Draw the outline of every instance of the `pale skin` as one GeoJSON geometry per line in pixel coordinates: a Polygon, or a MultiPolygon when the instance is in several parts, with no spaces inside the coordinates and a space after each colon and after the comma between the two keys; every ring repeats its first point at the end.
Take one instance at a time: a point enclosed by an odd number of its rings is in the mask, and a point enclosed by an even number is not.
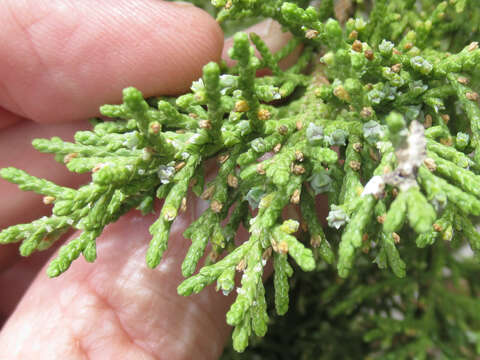
{"type": "MultiPolygon", "coordinates": [[[[37,153],[30,145],[32,138],[58,136],[70,140],[76,130],[89,128],[85,119],[96,115],[100,104],[120,102],[122,87],[135,86],[147,96],[158,94],[177,94],[188,90],[191,81],[199,77],[204,64],[225,55],[231,41],[224,41],[220,27],[208,14],[189,5],[152,0],[133,1],[129,0],[2,0],[0,4],[0,167],[13,166],[63,185],[75,187],[89,179],[68,172],[50,156],[37,153]]],[[[177,295],[176,288],[181,281],[180,266],[190,242],[181,236],[186,225],[199,215],[200,208],[193,198],[189,200],[188,209],[173,226],[168,249],[159,267],[153,271],[145,266],[144,258],[150,238],[147,227],[155,220],[155,215],[143,217],[134,211],[106,229],[97,242],[98,258],[95,264],[88,264],[82,259],[77,260],[65,274],[56,279],[47,279],[44,266],[59,248],[23,260],[18,254],[17,245],[0,247],[0,327],[0,359],[218,359],[231,330],[225,323],[225,313],[234,298],[221,295],[211,286],[198,295],[184,298],[177,295]]],[[[19,191],[15,186],[0,179],[0,229],[50,214],[51,207],[43,204],[40,196],[19,191]]],[[[275,52],[289,39],[275,23],[266,23],[255,28],[275,52]]]]}

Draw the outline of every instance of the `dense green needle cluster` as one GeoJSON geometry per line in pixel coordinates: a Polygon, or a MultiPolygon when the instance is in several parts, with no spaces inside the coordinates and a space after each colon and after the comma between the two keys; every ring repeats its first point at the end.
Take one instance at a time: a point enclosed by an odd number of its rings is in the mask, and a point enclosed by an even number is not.
{"type": "Polygon", "coordinates": [[[236,33],[229,55],[237,64],[231,68],[213,62],[204,66],[202,78],[192,84],[191,92],[176,98],[162,97],[145,99],[136,88],[126,88],[120,105],[102,105],[100,112],[113,120],[92,119],[93,130],[77,132],[74,144],[57,138],[35,140],[32,145],[41,152],[52,153],[74,173],[92,172],[92,182],[77,189],[65,188],[13,168],[1,169],[0,176],[23,189],[41,193],[46,204],[54,204],[52,216],[0,231],[0,243],[21,242],[20,251],[24,256],[49,247],[72,227],[84,232],[63,246],[47,270],[49,277],[60,276],[81,253],[88,262],[96,259],[96,240],[106,226],[133,208],[150,214],[156,198],[164,199],[158,218],[150,228],[152,239],[146,255],[146,265],[155,269],[167,248],[171,225],[186,207],[189,190],[210,205],[183,233],[192,242],[181,268],[186,280],[177,288],[180,295],[190,295],[213,283],[225,294],[238,293],[225,319],[233,328],[233,348],[243,352],[252,334],[262,337],[267,333],[269,304],[282,316],[289,309],[289,286],[304,283],[308,288],[293,288],[295,306],[301,308],[295,335],[299,340],[290,356],[309,359],[320,351],[323,358],[380,358],[384,359],[473,358],[480,355],[480,312],[478,266],[466,252],[466,243],[476,255],[480,255],[480,238],[475,222],[480,213],[480,55],[479,43],[480,7],[477,0],[355,0],[343,1],[211,0],[219,22],[227,23],[254,18],[274,18],[295,36],[281,51],[273,54],[258,34],[236,33]],[[301,45],[303,50],[296,64],[286,71],[278,63],[301,45]],[[327,195],[329,211],[324,223],[316,209],[319,194],[327,195]],[[204,184],[206,163],[212,158],[217,160],[216,177],[204,184]],[[267,263],[273,263],[273,285],[263,286],[262,277],[267,263]],[[241,226],[251,234],[247,241],[238,245],[234,237],[241,226]],[[296,267],[305,272],[317,270],[319,274],[292,278],[296,267]],[[297,208],[298,216],[290,219],[285,208],[297,208]],[[269,75],[256,77],[258,69],[269,68],[269,75]],[[205,266],[198,267],[208,248],[210,253],[205,266]],[[303,345],[309,338],[324,345],[303,345]],[[343,344],[342,337],[352,336],[351,344],[343,344]]]}

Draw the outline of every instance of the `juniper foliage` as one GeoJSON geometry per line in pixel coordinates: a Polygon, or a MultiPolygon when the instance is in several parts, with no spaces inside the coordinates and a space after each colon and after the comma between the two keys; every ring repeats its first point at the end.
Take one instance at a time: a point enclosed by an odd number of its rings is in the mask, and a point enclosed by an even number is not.
{"type": "Polygon", "coordinates": [[[192,84],[191,92],[175,98],[163,97],[145,99],[135,87],[123,90],[123,104],[101,106],[101,114],[113,120],[92,119],[93,130],[76,133],[74,144],[56,138],[35,140],[32,145],[41,152],[52,153],[74,173],[92,172],[92,182],[77,189],[58,186],[14,168],[1,169],[0,176],[24,189],[43,194],[45,204],[54,203],[52,216],[2,230],[0,243],[21,242],[20,253],[25,256],[49,247],[72,227],[84,232],[63,246],[46,271],[51,278],[60,275],[82,254],[88,262],[96,259],[96,239],[105,227],[133,208],[149,214],[156,198],[165,199],[158,219],[150,228],[152,239],[145,258],[148,266],[155,269],[167,247],[171,224],[185,207],[189,189],[211,205],[183,234],[192,243],[180,270],[187,279],[177,288],[180,295],[196,294],[213,282],[222,293],[238,292],[225,320],[233,327],[233,349],[244,352],[252,336],[263,337],[270,322],[274,323],[271,336],[246,351],[261,358],[377,358],[381,359],[474,358],[480,355],[480,329],[479,272],[480,237],[475,224],[480,212],[480,112],[478,95],[480,54],[478,46],[480,9],[476,0],[387,0],[299,1],[263,0],[212,0],[212,6],[197,0],[231,29],[252,19],[273,18],[295,36],[282,50],[273,54],[257,34],[236,33],[230,55],[237,63],[232,67],[209,62],[204,68],[202,78],[192,84]],[[278,63],[300,45],[304,48],[295,66],[283,71],[278,63]],[[316,212],[316,197],[325,194],[330,210],[325,225],[316,212]],[[215,157],[219,163],[215,179],[204,185],[205,163],[215,157]],[[261,279],[267,262],[273,262],[273,280],[265,287],[261,279]],[[235,243],[235,234],[242,225],[249,230],[250,238],[242,244],[235,243]],[[293,204],[299,207],[299,218],[285,218],[283,210],[293,204]],[[292,306],[296,309],[283,318],[269,317],[271,307],[281,316],[292,306]],[[197,266],[209,245],[211,250],[205,267],[197,266]],[[256,77],[257,69],[270,68],[270,75],[256,77]],[[236,273],[241,273],[241,281],[235,282],[236,273]]]}

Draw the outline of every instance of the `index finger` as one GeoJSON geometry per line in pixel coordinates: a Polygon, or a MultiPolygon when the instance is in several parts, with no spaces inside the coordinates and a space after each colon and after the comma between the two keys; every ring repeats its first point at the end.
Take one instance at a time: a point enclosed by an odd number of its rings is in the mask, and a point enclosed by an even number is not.
{"type": "Polygon", "coordinates": [[[223,44],[223,35],[217,23],[205,12],[191,5],[151,0],[137,2],[129,0],[74,0],[70,1],[58,0],[47,1],[5,0],[0,3],[0,106],[21,116],[41,122],[69,121],[81,119],[97,114],[99,105],[120,101],[121,89],[127,86],[136,86],[147,96],[158,94],[175,94],[186,90],[194,79],[200,76],[202,66],[209,61],[219,59],[223,44]]]}

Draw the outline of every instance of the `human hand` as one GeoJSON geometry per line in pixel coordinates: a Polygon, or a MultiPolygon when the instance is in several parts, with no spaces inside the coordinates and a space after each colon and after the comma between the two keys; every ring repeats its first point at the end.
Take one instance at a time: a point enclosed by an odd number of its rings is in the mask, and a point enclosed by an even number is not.
{"type": "MultiPolygon", "coordinates": [[[[147,96],[158,94],[177,94],[187,90],[192,80],[200,77],[202,64],[219,59],[223,45],[223,36],[217,24],[205,13],[189,5],[150,0],[138,2],[127,0],[111,0],[100,2],[92,0],[36,2],[5,0],[0,5],[0,167],[15,166],[65,186],[76,186],[87,179],[68,172],[50,156],[37,153],[30,145],[32,138],[56,136],[71,140],[75,131],[89,126],[83,119],[96,114],[99,104],[120,102],[121,88],[132,85],[138,88],[147,96]]],[[[0,246],[0,314],[8,319],[0,333],[0,359],[54,359],[58,358],[123,359],[192,359],[217,359],[230,332],[224,315],[232,299],[218,294],[210,287],[200,294],[186,298],[177,295],[176,288],[181,281],[180,266],[189,244],[181,235],[185,227],[199,215],[201,205],[191,198],[187,213],[178,218],[172,228],[168,249],[159,267],[153,270],[147,268],[144,260],[150,237],[148,226],[155,220],[155,215],[143,216],[136,212],[132,212],[107,228],[97,242],[99,257],[94,266],[78,259],[65,274],[56,279],[48,279],[43,268],[53,251],[37,254],[30,259],[19,259],[17,246],[0,246]]],[[[0,181],[0,229],[14,224],[26,222],[49,213],[50,208],[42,204],[41,197],[19,191],[15,186],[0,181]]],[[[276,37],[278,26],[269,22],[263,32],[267,31],[267,42],[275,52],[285,41],[285,36],[276,37]]]]}

